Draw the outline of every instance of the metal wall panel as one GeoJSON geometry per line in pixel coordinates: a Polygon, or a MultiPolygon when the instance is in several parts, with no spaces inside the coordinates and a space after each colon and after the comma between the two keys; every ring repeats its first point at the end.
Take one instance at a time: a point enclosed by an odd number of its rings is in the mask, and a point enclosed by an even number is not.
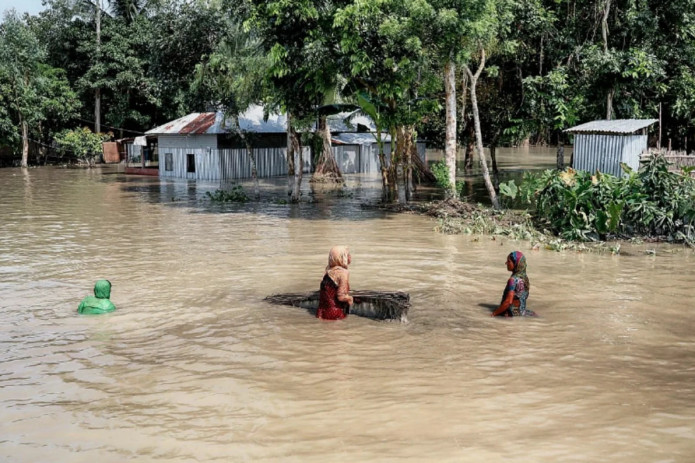
{"type": "Polygon", "coordinates": [[[599,170],[600,172],[620,176],[624,174],[620,166],[622,161],[634,169],[639,168],[639,156],[646,147],[647,135],[612,135],[578,134],[575,137],[574,154],[574,165],[576,169],[592,172],[599,170]]]}
{"type": "MultiPolygon", "coordinates": [[[[380,164],[378,156],[379,149],[377,143],[373,143],[368,145],[337,145],[333,146],[334,155],[342,173],[348,174],[353,173],[362,173],[378,175],[380,172],[380,164]]],[[[418,156],[426,163],[426,145],[422,141],[416,144],[418,156]]],[[[384,142],[384,150],[387,165],[388,165],[391,148],[390,142],[384,142]]]]}
{"type": "MultiPolygon", "coordinates": [[[[221,180],[226,181],[237,179],[251,178],[251,161],[246,149],[226,149],[222,150],[218,150],[220,162],[221,176],[221,180]]],[[[256,159],[257,173],[259,178],[264,178],[285,175],[287,175],[287,171],[286,148],[256,148],[254,154],[256,159]]],[[[304,146],[303,153],[304,168],[303,172],[307,173],[311,172],[311,160],[310,149],[304,146]]]]}
{"type": "Polygon", "coordinates": [[[217,135],[205,134],[207,135],[158,135],[158,144],[160,151],[164,148],[199,149],[204,149],[208,148],[215,149],[217,148],[217,135]]]}

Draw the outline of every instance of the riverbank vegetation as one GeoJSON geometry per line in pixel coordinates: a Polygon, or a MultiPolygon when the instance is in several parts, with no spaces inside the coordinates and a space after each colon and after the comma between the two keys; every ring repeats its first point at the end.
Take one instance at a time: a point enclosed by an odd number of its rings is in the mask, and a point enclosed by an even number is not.
{"type": "Polygon", "coordinates": [[[521,143],[558,144],[568,142],[561,131],[576,122],[605,118],[662,118],[661,135],[683,149],[695,134],[695,94],[692,90],[695,67],[695,41],[692,30],[695,7],[690,1],[574,0],[367,1],[363,0],[245,0],[195,1],[46,0],[44,12],[32,16],[6,11],[0,26],[0,140],[3,162],[46,163],[56,149],[56,134],[85,127],[97,133],[112,131],[115,138],[140,135],[149,128],[191,113],[223,108],[232,119],[253,102],[290,115],[288,157],[293,201],[300,198],[302,146],[312,146],[319,177],[340,182],[340,172],[333,159],[326,131],[308,132],[310,126],[324,127],[329,113],[351,106],[371,116],[382,134],[391,136],[395,150],[379,152],[384,201],[410,200],[414,180],[426,174],[413,156],[415,139],[426,139],[429,145],[444,148],[449,180],[445,186],[450,196],[456,198],[456,154],[459,146],[465,147],[465,167],[472,167],[474,156],[489,146],[491,157],[478,156],[491,203],[497,207],[495,147],[521,143]]]}
{"type": "Polygon", "coordinates": [[[668,163],[662,156],[652,156],[643,163],[637,173],[623,165],[626,176],[618,177],[598,172],[592,173],[573,170],[569,168],[563,171],[548,170],[537,174],[527,173],[518,187],[510,180],[501,190],[509,199],[530,210],[537,226],[551,231],[564,239],[582,241],[603,241],[607,239],[640,237],[665,241],[695,244],[695,181],[687,170],[684,174],[670,173],[668,163]]]}
{"type": "Polygon", "coordinates": [[[476,234],[505,236],[511,239],[532,241],[535,245],[559,250],[568,248],[579,250],[594,249],[615,251],[616,245],[607,245],[608,242],[665,242],[695,245],[695,179],[688,168],[680,173],[670,171],[668,162],[663,156],[655,155],[645,160],[637,172],[624,165],[625,176],[619,177],[606,174],[577,171],[571,168],[562,171],[548,170],[538,173],[525,173],[519,185],[513,179],[500,185],[501,196],[507,208],[500,211],[493,208],[462,202],[455,199],[412,205],[386,207],[390,210],[416,212],[438,218],[437,231],[449,234],[476,234]]]}

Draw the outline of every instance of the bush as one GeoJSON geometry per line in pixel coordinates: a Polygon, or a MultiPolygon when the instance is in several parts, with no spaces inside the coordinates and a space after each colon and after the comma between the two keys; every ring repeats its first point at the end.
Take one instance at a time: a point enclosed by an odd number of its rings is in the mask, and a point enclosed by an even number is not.
{"type": "MultiPolygon", "coordinates": [[[[431,167],[431,171],[436,179],[436,185],[444,190],[448,190],[450,185],[449,178],[449,169],[444,161],[439,161],[434,163],[431,167]]],[[[457,194],[459,197],[461,196],[465,186],[465,182],[462,181],[460,182],[457,181],[455,186],[457,194]]]]}
{"type": "MultiPolygon", "coordinates": [[[[680,175],[668,171],[668,162],[661,156],[653,156],[636,172],[623,165],[626,174],[623,178],[597,172],[593,174],[569,169],[562,171],[548,170],[538,174],[525,174],[518,189],[518,197],[522,204],[533,210],[536,222],[566,239],[587,241],[602,239],[612,236],[632,237],[637,236],[661,237],[671,241],[695,243],[695,180],[688,175],[680,175]]],[[[511,197],[514,190],[509,184],[500,194],[511,197]]]]}
{"type": "Polygon", "coordinates": [[[244,191],[241,185],[233,185],[230,189],[224,190],[219,190],[219,189],[212,193],[206,191],[206,195],[211,201],[218,202],[247,202],[249,198],[244,191]]]}
{"type": "Polygon", "coordinates": [[[58,146],[58,151],[63,155],[74,156],[81,160],[88,162],[90,165],[94,164],[95,158],[102,154],[103,150],[102,146],[103,142],[111,138],[111,134],[94,133],[88,128],[85,127],[81,129],[67,130],[63,130],[55,136],[55,140],[58,146]]]}

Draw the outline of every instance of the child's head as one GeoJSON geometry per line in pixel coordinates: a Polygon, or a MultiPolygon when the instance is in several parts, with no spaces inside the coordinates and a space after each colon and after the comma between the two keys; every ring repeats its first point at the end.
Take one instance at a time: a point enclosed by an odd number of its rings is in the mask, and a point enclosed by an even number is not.
{"type": "Polygon", "coordinates": [[[509,254],[506,261],[507,269],[512,272],[518,272],[526,269],[526,261],[525,257],[522,252],[518,251],[514,251],[509,254]]]}
{"type": "Polygon", "coordinates": [[[111,284],[109,280],[102,279],[97,281],[95,285],[94,290],[95,297],[102,299],[109,299],[111,290],[111,284]]]}
{"type": "Polygon", "coordinates": [[[328,269],[338,266],[342,267],[347,269],[351,261],[351,257],[348,246],[335,246],[330,249],[328,260],[328,269]]]}

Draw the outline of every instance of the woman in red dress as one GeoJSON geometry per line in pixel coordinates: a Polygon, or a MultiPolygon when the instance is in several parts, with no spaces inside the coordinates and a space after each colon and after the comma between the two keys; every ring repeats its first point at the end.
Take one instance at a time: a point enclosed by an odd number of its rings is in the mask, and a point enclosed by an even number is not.
{"type": "Polygon", "coordinates": [[[337,320],[345,318],[349,312],[349,306],[353,304],[353,297],[349,295],[349,274],[348,267],[351,262],[351,257],[348,247],[344,246],[335,246],[329,251],[328,265],[320,286],[319,306],[317,312],[317,318],[327,320],[337,320]]]}

